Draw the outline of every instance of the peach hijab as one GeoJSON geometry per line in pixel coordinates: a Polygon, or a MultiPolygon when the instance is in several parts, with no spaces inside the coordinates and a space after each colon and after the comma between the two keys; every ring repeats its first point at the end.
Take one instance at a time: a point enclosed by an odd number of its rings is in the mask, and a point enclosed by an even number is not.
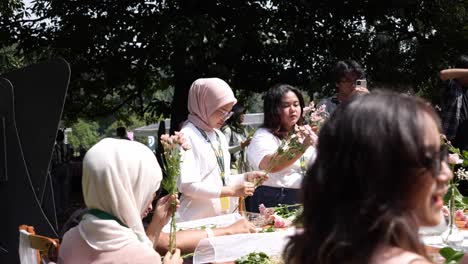
{"type": "Polygon", "coordinates": [[[196,126],[206,131],[213,131],[213,128],[209,126],[209,118],[216,110],[225,105],[231,103],[236,103],[237,101],[230,86],[224,81],[218,78],[200,78],[193,82],[189,91],[188,106],[189,113],[188,117],[188,121],[192,123],[196,126]]]}
{"type": "Polygon", "coordinates": [[[142,214],[153,197],[153,193],[158,189],[163,176],[155,156],[150,149],[141,143],[122,139],[105,138],[88,150],[83,162],[83,176],[82,183],[84,200],[86,205],[89,209],[98,209],[112,215],[124,223],[127,227],[123,226],[114,220],[101,219],[91,214],[85,214],[78,227],[81,236],[89,246],[98,251],[110,251],[117,250],[131,243],[139,243],[143,246],[148,246],[149,250],[154,246],[146,235],[141,218],[142,214]]]}

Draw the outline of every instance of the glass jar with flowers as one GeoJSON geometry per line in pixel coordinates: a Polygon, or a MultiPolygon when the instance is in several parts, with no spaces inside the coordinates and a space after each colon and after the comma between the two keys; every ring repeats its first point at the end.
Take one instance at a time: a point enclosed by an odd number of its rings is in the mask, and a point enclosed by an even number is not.
{"type": "MultiPolygon", "coordinates": [[[[458,188],[459,181],[468,179],[468,174],[463,167],[464,166],[468,165],[468,160],[460,158],[468,154],[466,151],[461,152],[458,148],[453,147],[449,141],[442,135],[442,139],[449,152],[447,161],[451,170],[455,174],[449,184],[447,193],[444,198],[445,202],[448,206],[448,224],[448,228],[442,235],[443,242],[448,245],[456,248],[460,248],[464,238],[457,225],[457,220],[462,221],[466,221],[466,218],[462,210],[468,207],[468,199],[461,194],[458,188]]],[[[468,224],[462,222],[463,227],[468,224]]]]}

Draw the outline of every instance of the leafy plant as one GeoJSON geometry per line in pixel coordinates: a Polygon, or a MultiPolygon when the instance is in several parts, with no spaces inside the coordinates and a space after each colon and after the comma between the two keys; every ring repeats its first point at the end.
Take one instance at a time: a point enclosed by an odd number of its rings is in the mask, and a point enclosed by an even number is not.
{"type": "Polygon", "coordinates": [[[464,251],[463,250],[457,251],[450,247],[444,247],[439,250],[440,255],[445,258],[445,260],[444,264],[456,264],[460,262],[464,255],[464,251]]]}
{"type": "Polygon", "coordinates": [[[276,215],[280,216],[286,219],[293,217],[297,215],[299,209],[296,208],[302,206],[301,204],[295,204],[291,205],[283,204],[279,204],[278,206],[274,207],[274,211],[276,215]],[[293,208],[295,209],[290,209],[293,208]]]}

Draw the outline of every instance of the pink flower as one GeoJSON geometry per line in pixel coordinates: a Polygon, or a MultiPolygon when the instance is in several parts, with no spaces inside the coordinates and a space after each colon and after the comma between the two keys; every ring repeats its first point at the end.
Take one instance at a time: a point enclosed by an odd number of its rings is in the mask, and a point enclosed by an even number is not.
{"type": "Polygon", "coordinates": [[[274,215],[275,211],[274,213],[274,208],[266,208],[264,212],[264,214],[266,217],[270,217],[270,216],[274,215]]]}
{"type": "Polygon", "coordinates": [[[314,122],[322,122],[324,121],[322,117],[321,117],[319,113],[315,112],[311,115],[311,121],[314,122]]]}
{"type": "Polygon", "coordinates": [[[264,204],[260,204],[259,207],[259,211],[261,215],[265,215],[264,214],[266,207],[265,208],[264,204]]]}
{"type": "Polygon", "coordinates": [[[191,145],[187,143],[184,143],[180,146],[186,151],[191,149],[191,145]]]}
{"type": "Polygon", "coordinates": [[[319,113],[326,113],[326,108],[325,104],[322,104],[317,111],[319,113]]]}
{"type": "Polygon", "coordinates": [[[162,141],[168,141],[169,139],[169,135],[167,134],[163,134],[163,136],[162,134],[160,138],[161,140],[162,141]]]}
{"type": "Polygon", "coordinates": [[[283,228],[287,227],[291,225],[291,221],[288,220],[276,215],[274,215],[274,227],[277,228],[283,228]]]}
{"type": "Polygon", "coordinates": [[[454,154],[449,154],[448,161],[449,164],[459,164],[463,163],[463,159],[460,159],[458,155],[459,154],[452,153],[454,154]]]}
{"type": "Polygon", "coordinates": [[[455,219],[458,221],[466,221],[466,217],[463,212],[462,210],[457,210],[455,213],[455,219]]]}
{"type": "Polygon", "coordinates": [[[285,227],[285,222],[283,218],[279,217],[275,217],[274,222],[274,227],[277,228],[281,228],[285,227]]]}

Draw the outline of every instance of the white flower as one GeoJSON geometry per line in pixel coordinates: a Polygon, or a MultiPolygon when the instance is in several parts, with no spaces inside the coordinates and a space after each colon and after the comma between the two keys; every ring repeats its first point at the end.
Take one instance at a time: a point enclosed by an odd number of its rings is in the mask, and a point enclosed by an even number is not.
{"type": "Polygon", "coordinates": [[[459,168],[455,173],[455,175],[459,178],[457,179],[464,180],[468,180],[468,172],[463,168],[459,168]]]}

